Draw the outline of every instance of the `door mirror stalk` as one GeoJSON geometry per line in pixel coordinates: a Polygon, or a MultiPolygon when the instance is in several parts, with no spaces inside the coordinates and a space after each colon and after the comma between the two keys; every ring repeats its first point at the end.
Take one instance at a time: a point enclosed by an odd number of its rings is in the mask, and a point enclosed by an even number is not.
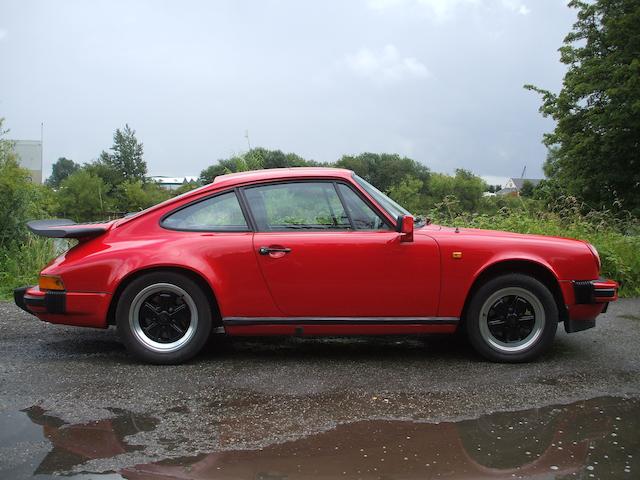
{"type": "Polygon", "coordinates": [[[397,227],[397,231],[402,234],[401,237],[401,242],[413,242],[414,223],[414,219],[412,215],[400,215],[398,218],[397,227]]]}

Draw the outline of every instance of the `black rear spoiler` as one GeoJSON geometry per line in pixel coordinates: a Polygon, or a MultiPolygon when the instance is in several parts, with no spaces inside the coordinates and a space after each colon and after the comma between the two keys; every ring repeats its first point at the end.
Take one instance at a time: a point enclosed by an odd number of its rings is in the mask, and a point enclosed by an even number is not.
{"type": "Polygon", "coordinates": [[[85,239],[92,238],[100,235],[108,230],[110,225],[109,223],[78,224],[72,220],[66,219],[48,219],[46,220],[36,220],[27,222],[27,227],[34,233],[41,236],[52,238],[62,238],[85,239]]]}

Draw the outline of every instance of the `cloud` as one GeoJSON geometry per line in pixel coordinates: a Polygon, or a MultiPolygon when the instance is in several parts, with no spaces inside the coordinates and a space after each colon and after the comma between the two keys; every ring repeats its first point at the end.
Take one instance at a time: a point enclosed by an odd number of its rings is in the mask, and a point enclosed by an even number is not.
{"type": "Polygon", "coordinates": [[[515,13],[522,15],[528,15],[531,11],[522,1],[518,0],[502,0],[502,6],[507,9],[515,13]]]}
{"type": "Polygon", "coordinates": [[[7,37],[8,33],[9,32],[5,29],[0,27],[0,41],[7,37]]]}
{"type": "Polygon", "coordinates": [[[530,13],[530,9],[525,4],[522,0],[368,0],[368,6],[375,10],[385,10],[400,7],[417,7],[425,10],[433,16],[437,21],[442,21],[451,18],[457,10],[463,7],[482,6],[489,8],[497,7],[506,9],[511,12],[523,15],[530,13]]]}
{"type": "Polygon", "coordinates": [[[380,51],[375,51],[368,48],[362,48],[354,54],[346,56],[346,63],[351,71],[360,76],[369,78],[379,83],[396,82],[409,79],[418,79],[430,77],[430,72],[424,64],[414,57],[402,57],[394,45],[388,44],[380,51]]]}

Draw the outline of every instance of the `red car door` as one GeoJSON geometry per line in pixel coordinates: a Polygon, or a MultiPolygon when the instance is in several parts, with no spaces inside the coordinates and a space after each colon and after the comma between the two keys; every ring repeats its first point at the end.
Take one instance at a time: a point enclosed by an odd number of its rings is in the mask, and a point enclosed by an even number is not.
{"type": "Polygon", "coordinates": [[[424,235],[415,235],[413,242],[402,242],[401,237],[353,188],[337,181],[295,181],[245,188],[244,194],[251,211],[256,230],[253,245],[264,278],[276,304],[286,317],[431,317],[436,315],[439,292],[440,266],[438,248],[434,240],[424,235]]]}

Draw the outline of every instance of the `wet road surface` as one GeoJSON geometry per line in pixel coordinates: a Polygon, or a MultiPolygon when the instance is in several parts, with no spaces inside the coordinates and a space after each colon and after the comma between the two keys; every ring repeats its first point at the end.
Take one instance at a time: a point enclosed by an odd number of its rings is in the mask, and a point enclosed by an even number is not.
{"type": "Polygon", "coordinates": [[[552,351],[538,362],[524,365],[491,364],[478,359],[464,343],[451,338],[259,339],[214,342],[206,353],[187,365],[166,368],[137,364],[128,357],[113,331],[84,330],[43,324],[8,304],[0,305],[0,478],[48,478],[55,475],[71,475],[75,478],[254,478],[258,479],[311,478],[640,478],[640,300],[628,299],[613,305],[594,330],[567,335],[560,328],[552,351]]]}

